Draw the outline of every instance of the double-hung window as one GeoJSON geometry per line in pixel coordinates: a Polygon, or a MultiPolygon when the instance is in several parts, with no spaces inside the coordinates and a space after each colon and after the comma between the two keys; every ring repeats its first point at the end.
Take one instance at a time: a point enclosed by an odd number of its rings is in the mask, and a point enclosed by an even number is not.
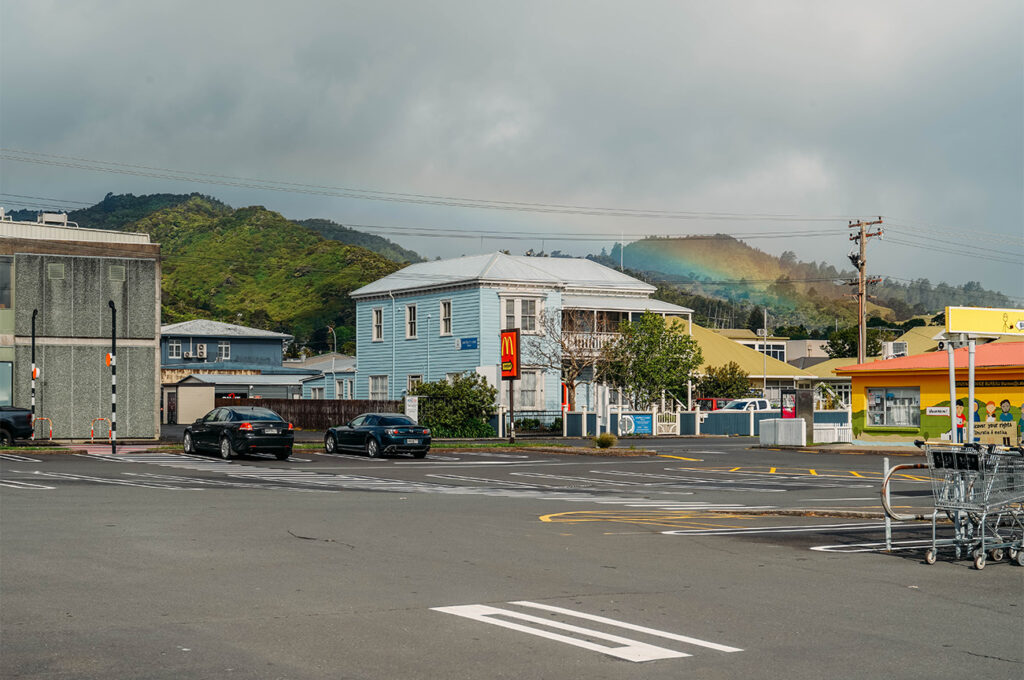
{"type": "Polygon", "coordinates": [[[372,311],[371,338],[373,342],[378,342],[383,341],[383,308],[374,308],[372,311]]]}
{"type": "Polygon", "coordinates": [[[384,400],[388,399],[388,375],[378,375],[376,376],[369,376],[369,398],[372,400],[384,400]]]}
{"type": "Polygon", "coordinates": [[[452,300],[442,300],[440,303],[440,336],[447,336],[452,334],[452,300]]]}
{"type": "Polygon", "coordinates": [[[324,399],[324,387],[311,387],[311,399],[324,399]]]}
{"type": "Polygon", "coordinates": [[[867,403],[867,427],[896,427],[915,428],[920,427],[920,388],[915,387],[911,388],[867,388],[867,403]]]}
{"type": "Polygon", "coordinates": [[[416,305],[406,305],[406,339],[415,339],[417,336],[417,309],[416,305]]]}
{"type": "Polygon", "coordinates": [[[504,298],[504,329],[519,328],[524,334],[536,334],[541,332],[541,320],[542,306],[539,298],[504,298]]]}
{"type": "Polygon", "coordinates": [[[176,338],[168,339],[168,359],[180,359],[182,356],[182,347],[181,340],[176,338]]]}

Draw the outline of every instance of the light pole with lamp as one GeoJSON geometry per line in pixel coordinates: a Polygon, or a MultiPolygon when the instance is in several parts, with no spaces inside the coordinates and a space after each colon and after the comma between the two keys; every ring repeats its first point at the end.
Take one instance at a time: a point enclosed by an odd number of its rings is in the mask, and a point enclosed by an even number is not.
{"type": "MultiPolygon", "coordinates": [[[[337,342],[335,330],[333,326],[326,327],[331,331],[334,341],[334,349],[332,355],[332,381],[334,385],[335,399],[339,398],[337,391],[337,385],[335,363],[337,352],[337,342]]],[[[326,397],[326,388],[324,391],[326,397]]]]}

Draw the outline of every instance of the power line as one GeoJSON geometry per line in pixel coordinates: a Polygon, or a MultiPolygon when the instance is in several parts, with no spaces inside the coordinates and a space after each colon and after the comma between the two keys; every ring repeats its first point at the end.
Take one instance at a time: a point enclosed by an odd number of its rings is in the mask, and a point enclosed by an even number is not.
{"type": "Polygon", "coordinates": [[[671,219],[692,219],[738,221],[783,221],[836,222],[848,219],[841,216],[810,216],[791,214],[724,212],[707,212],[609,207],[485,199],[465,197],[397,192],[240,177],[196,171],[188,171],[51,154],[0,147],[0,157],[12,161],[137,176],[267,190],[370,200],[485,209],[602,216],[671,219]]]}

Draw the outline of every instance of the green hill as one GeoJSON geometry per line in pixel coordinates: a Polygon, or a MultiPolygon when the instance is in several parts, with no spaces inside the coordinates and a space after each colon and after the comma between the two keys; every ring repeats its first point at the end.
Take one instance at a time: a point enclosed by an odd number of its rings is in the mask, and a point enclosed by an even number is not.
{"type": "Polygon", "coordinates": [[[403,248],[389,240],[379,236],[365,233],[325,219],[306,219],[296,223],[318,233],[325,238],[341,242],[346,244],[359,246],[380,254],[394,262],[403,263],[411,263],[422,262],[423,258],[413,251],[403,248]]]}
{"type": "Polygon", "coordinates": [[[355,307],[348,295],[350,291],[397,270],[401,266],[367,249],[331,241],[260,206],[234,210],[204,197],[193,196],[181,203],[157,211],[123,227],[128,231],[144,231],[161,244],[163,263],[163,299],[162,320],[165,324],[195,318],[205,318],[291,333],[300,345],[312,341],[318,350],[328,349],[323,343],[327,325],[336,325],[339,349],[354,349],[355,307]]]}

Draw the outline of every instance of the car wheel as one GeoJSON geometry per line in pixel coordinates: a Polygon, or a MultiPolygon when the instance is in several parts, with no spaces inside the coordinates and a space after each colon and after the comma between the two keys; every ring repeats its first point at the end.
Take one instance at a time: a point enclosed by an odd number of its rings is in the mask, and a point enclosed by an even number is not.
{"type": "Polygon", "coordinates": [[[325,451],[329,454],[333,454],[337,452],[337,442],[333,434],[328,433],[325,437],[324,442],[325,451]]]}
{"type": "Polygon", "coordinates": [[[222,437],[220,441],[219,454],[221,458],[226,460],[230,458],[232,453],[232,448],[231,443],[228,437],[222,437]]]}
{"type": "Polygon", "coordinates": [[[183,449],[185,454],[191,454],[195,453],[195,448],[191,433],[185,432],[183,439],[183,449]]]}
{"type": "Polygon", "coordinates": [[[0,428],[0,448],[5,447],[10,447],[14,445],[14,441],[13,437],[9,431],[0,428]]]}
{"type": "Polygon", "coordinates": [[[369,437],[366,442],[366,452],[369,457],[373,458],[377,458],[381,456],[380,448],[379,444],[375,438],[369,437]]]}

